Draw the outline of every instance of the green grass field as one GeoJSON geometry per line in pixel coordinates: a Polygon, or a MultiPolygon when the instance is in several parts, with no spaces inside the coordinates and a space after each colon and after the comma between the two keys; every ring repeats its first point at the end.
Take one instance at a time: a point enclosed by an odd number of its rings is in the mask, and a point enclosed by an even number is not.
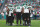
{"type": "MultiPolygon", "coordinates": [[[[0,20],[0,27],[28,27],[28,26],[8,26],[6,25],[6,20],[0,20]]],[[[31,26],[30,27],[40,27],[40,20],[31,20],[31,26]]],[[[16,20],[14,22],[16,24],[16,20]]],[[[22,21],[23,22],[23,21],[22,21]]],[[[23,24],[23,23],[22,23],[23,24]]]]}

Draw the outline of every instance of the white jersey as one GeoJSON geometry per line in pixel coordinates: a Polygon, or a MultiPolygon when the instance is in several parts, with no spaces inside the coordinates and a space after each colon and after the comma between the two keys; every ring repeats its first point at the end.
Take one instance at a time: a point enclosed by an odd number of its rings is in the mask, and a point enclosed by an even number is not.
{"type": "Polygon", "coordinates": [[[10,17],[12,12],[13,13],[14,8],[13,7],[9,7],[10,12],[9,10],[9,15],[10,17]]]}
{"type": "Polygon", "coordinates": [[[7,8],[6,10],[6,7],[4,7],[3,12],[6,12],[7,8]]]}
{"type": "Polygon", "coordinates": [[[21,6],[17,6],[16,8],[16,12],[21,12],[22,8],[21,6]]]}
{"type": "Polygon", "coordinates": [[[25,5],[24,8],[24,13],[29,13],[29,9],[26,9],[29,7],[25,5]]]}
{"type": "MultiPolygon", "coordinates": [[[[26,6],[25,4],[24,9],[24,13],[29,13],[29,9],[26,9],[30,7],[32,10],[32,6],[26,6]]],[[[30,12],[31,14],[31,9],[30,12]]]]}
{"type": "Polygon", "coordinates": [[[9,16],[11,16],[12,11],[9,11],[9,16]]]}
{"type": "Polygon", "coordinates": [[[27,6],[31,8],[33,7],[31,6],[27,6]]]}
{"type": "Polygon", "coordinates": [[[7,13],[4,14],[8,15],[7,12],[8,7],[7,9],[6,7],[2,10],[7,13]]]}
{"type": "Polygon", "coordinates": [[[32,6],[29,6],[28,5],[28,9],[30,7],[30,14],[31,12],[32,6]]]}
{"type": "Polygon", "coordinates": [[[7,7],[10,9],[11,13],[13,13],[14,7],[7,7]]]}
{"type": "Polygon", "coordinates": [[[7,16],[7,11],[6,14],[7,16]]]}
{"type": "Polygon", "coordinates": [[[24,9],[24,13],[29,13],[29,9],[24,9]]]}

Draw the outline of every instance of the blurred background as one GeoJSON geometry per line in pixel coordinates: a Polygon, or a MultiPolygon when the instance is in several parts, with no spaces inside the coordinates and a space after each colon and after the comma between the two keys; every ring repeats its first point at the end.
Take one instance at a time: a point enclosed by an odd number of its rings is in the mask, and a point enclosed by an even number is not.
{"type": "Polygon", "coordinates": [[[31,19],[35,20],[33,19],[39,20],[40,18],[40,0],[0,0],[0,19],[6,19],[6,14],[5,16],[7,6],[10,4],[15,7],[16,6],[20,5],[21,6],[28,4],[29,5],[30,4],[33,8],[32,7],[33,10],[31,19]],[[36,18],[35,16],[36,14],[36,18]]]}

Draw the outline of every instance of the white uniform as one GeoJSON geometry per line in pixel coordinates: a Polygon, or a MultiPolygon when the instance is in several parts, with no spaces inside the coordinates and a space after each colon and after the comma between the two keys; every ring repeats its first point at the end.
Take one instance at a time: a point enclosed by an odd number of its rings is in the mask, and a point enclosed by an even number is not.
{"type": "Polygon", "coordinates": [[[17,6],[16,8],[16,12],[21,12],[22,8],[21,6],[17,6]]]}

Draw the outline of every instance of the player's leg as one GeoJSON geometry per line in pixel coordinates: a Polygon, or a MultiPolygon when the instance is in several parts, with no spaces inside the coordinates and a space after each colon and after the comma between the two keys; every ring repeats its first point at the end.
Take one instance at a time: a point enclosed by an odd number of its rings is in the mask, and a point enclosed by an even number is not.
{"type": "Polygon", "coordinates": [[[26,17],[25,19],[25,26],[26,24],[26,17]]]}
{"type": "Polygon", "coordinates": [[[26,19],[25,17],[24,20],[25,23],[24,23],[26,26],[26,19]]]}
{"type": "Polygon", "coordinates": [[[16,13],[16,22],[18,26],[18,21],[19,17],[18,19],[18,13],[16,13]]]}
{"type": "Polygon", "coordinates": [[[14,18],[13,16],[12,22],[14,23],[14,18]]]}
{"type": "Polygon", "coordinates": [[[29,25],[31,25],[31,19],[29,14],[29,25]]]}
{"type": "Polygon", "coordinates": [[[28,13],[25,14],[26,20],[26,27],[28,24],[28,13]]]}
{"type": "Polygon", "coordinates": [[[27,18],[25,18],[25,24],[27,27],[27,18]]]}
{"type": "Polygon", "coordinates": [[[23,25],[26,25],[24,24],[25,22],[23,17],[23,19],[23,25]]]}
{"type": "Polygon", "coordinates": [[[10,22],[10,17],[8,15],[8,25],[10,22]]]}
{"type": "Polygon", "coordinates": [[[7,25],[7,20],[8,16],[6,14],[6,23],[7,25]]]}
{"type": "Polygon", "coordinates": [[[27,15],[25,12],[25,24],[26,26],[27,15]]]}
{"type": "Polygon", "coordinates": [[[27,17],[26,19],[26,27],[27,25],[27,17]]]}
{"type": "Polygon", "coordinates": [[[25,19],[24,21],[25,17],[24,13],[22,14],[23,20],[23,25],[25,25],[25,19]]]}
{"type": "Polygon", "coordinates": [[[23,18],[23,25],[25,25],[24,22],[25,24],[24,16],[23,18]]]}
{"type": "Polygon", "coordinates": [[[21,13],[19,13],[20,25],[22,25],[21,22],[21,13]]]}
{"type": "Polygon", "coordinates": [[[28,18],[28,26],[30,26],[31,22],[31,20],[29,16],[28,18]]]}
{"type": "Polygon", "coordinates": [[[7,14],[7,21],[9,25],[9,16],[7,14]]]}
{"type": "Polygon", "coordinates": [[[14,23],[14,18],[13,13],[11,13],[12,23],[14,23]]]}
{"type": "Polygon", "coordinates": [[[27,26],[29,23],[29,18],[27,16],[27,26]]]}
{"type": "Polygon", "coordinates": [[[30,14],[28,12],[28,26],[30,26],[30,14]]]}
{"type": "Polygon", "coordinates": [[[27,19],[28,22],[28,26],[29,24],[29,17],[28,20],[27,19]]]}
{"type": "Polygon", "coordinates": [[[18,17],[17,20],[16,19],[17,22],[17,26],[18,24],[18,19],[19,21],[18,17]]]}
{"type": "Polygon", "coordinates": [[[12,26],[12,17],[10,15],[10,26],[12,26]]]}

